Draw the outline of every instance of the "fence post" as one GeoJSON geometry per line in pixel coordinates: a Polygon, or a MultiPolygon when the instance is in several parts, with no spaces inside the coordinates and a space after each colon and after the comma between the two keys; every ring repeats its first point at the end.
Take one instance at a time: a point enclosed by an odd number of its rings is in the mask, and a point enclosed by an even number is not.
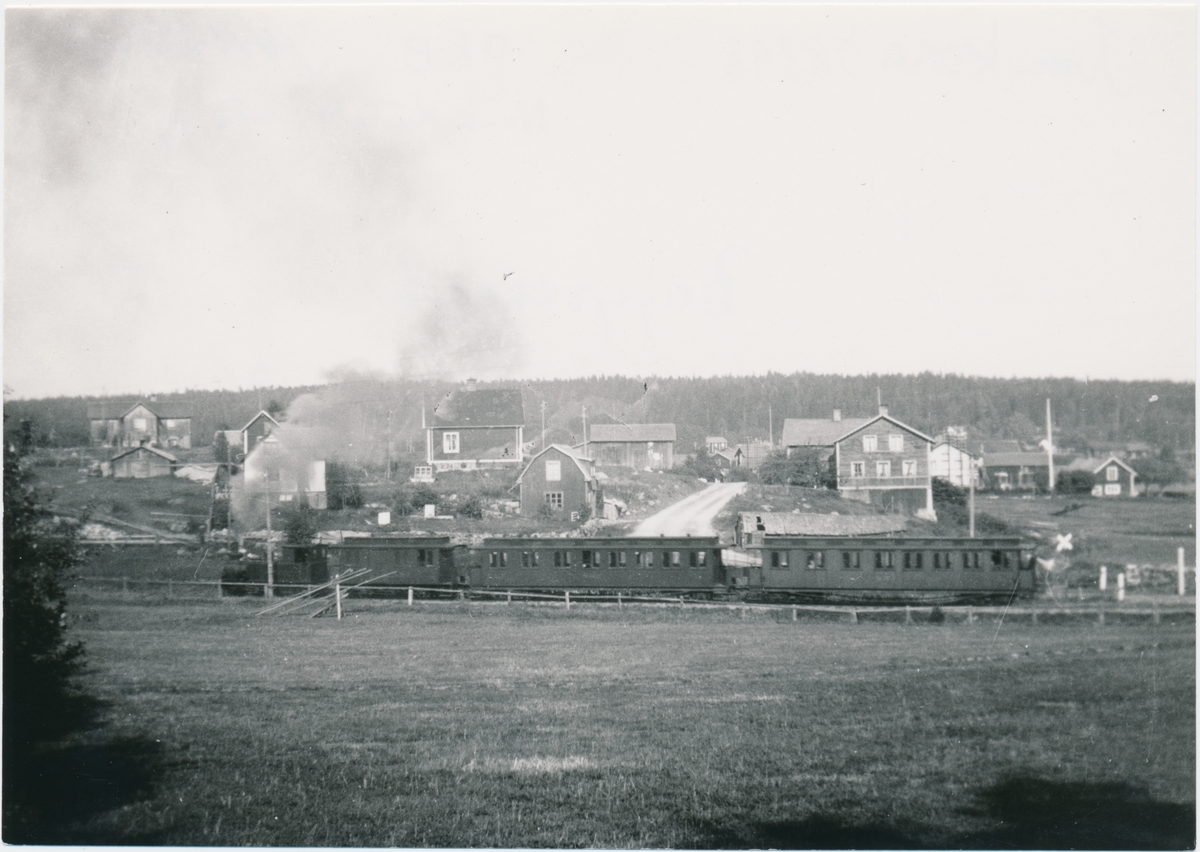
{"type": "Polygon", "coordinates": [[[458,591],[458,600],[460,601],[464,601],[465,599],[464,591],[460,588],[458,591]]]}
{"type": "Polygon", "coordinates": [[[413,589],[410,585],[407,592],[407,605],[413,605],[413,589]]]}
{"type": "Polygon", "coordinates": [[[684,597],[681,595],[679,599],[680,608],[683,609],[684,607],[684,597]]]}
{"type": "Polygon", "coordinates": [[[1101,599],[1100,602],[1098,614],[1098,625],[1105,625],[1105,603],[1103,599],[1101,599]]]}
{"type": "Polygon", "coordinates": [[[342,619],[342,600],[340,584],[335,584],[335,590],[336,612],[338,621],[342,619]]]}
{"type": "Polygon", "coordinates": [[[791,608],[791,619],[793,622],[797,621],[797,608],[794,604],[791,608]]]}
{"type": "Polygon", "coordinates": [[[1181,596],[1185,595],[1186,589],[1185,551],[1182,546],[1177,549],[1177,594],[1181,596]]]}
{"type": "Polygon", "coordinates": [[[511,603],[511,590],[507,590],[509,591],[506,591],[506,605],[511,603]]]}
{"type": "Polygon", "coordinates": [[[975,619],[974,611],[972,606],[968,605],[967,608],[967,623],[974,623],[975,619]]]}
{"type": "Polygon", "coordinates": [[[850,619],[850,623],[854,624],[858,624],[858,618],[856,609],[851,608],[849,611],[850,619]]]}
{"type": "Polygon", "coordinates": [[[1159,608],[1159,604],[1157,600],[1154,600],[1152,606],[1153,624],[1161,624],[1161,614],[1159,608]]]}
{"type": "Polygon", "coordinates": [[[1123,602],[1125,598],[1125,572],[1119,572],[1117,576],[1117,602],[1123,602]]]}
{"type": "Polygon", "coordinates": [[[1103,592],[1107,590],[1107,566],[1101,565],[1099,571],[1099,590],[1103,592]]]}
{"type": "Polygon", "coordinates": [[[569,612],[570,606],[570,594],[569,590],[564,592],[565,600],[565,607],[569,612]]]}
{"type": "Polygon", "coordinates": [[[1032,610],[1031,613],[1031,624],[1037,625],[1038,621],[1038,614],[1036,610],[1032,610]]]}
{"type": "Polygon", "coordinates": [[[905,605],[905,624],[912,624],[911,607],[910,605],[905,605]]]}
{"type": "Polygon", "coordinates": [[[622,593],[618,592],[617,597],[618,609],[622,609],[623,607],[622,597],[622,593]]]}

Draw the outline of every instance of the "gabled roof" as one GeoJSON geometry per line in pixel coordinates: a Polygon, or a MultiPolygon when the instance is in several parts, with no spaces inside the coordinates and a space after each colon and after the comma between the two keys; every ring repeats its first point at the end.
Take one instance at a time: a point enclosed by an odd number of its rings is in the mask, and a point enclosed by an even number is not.
{"type": "Polygon", "coordinates": [[[736,456],[744,454],[739,446],[728,448],[717,451],[713,454],[732,462],[736,456]]]}
{"type": "Polygon", "coordinates": [[[121,419],[140,404],[162,419],[191,419],[190,409],[181,403],[152,401],[136,397],[129,397],[87,402],[87,415],[89,420],[114,420],[121,419]]]}
{"type": "Polygon", "coordinates": [[[631,424],[616,423],[614,424],[592,424],[589,428],[589,441],[599,443],[658,442],[676,442],[676,428],[674,423],[656,424],[635,423],[631,424]]]}
{"type": "Polygon", "coordinates": [[[717,443],[728,443],[724,437],[718,436],[708,436],[704,439],[706,444],[717,443]]]}
{"type": "Polygon", "coordinates": [[[1097,465],[1096,464],[1091,472],[1098,473],[1111,463],[1115,463],[1137,477],[1137,471],[1121,459],[1114,455],[1110,455],[1097,465]]]}
{"type": "Polygon", "coordinates": [[[943,438],[937,441],[931,449],[936,450],[941,447],[945,446],[958,451],[972,458],[977,458],[970,451],[959,445],[943,438]]]}
{"type": "Polygon", "coordinates": [[[984,467],[1015,467],[1019,466],[1032,467],[1049,467],[1049,461],[1045,452],[1000,452],[983,454],[982,463],[984,467]]]}
{"type": "Polygon", "coordinates": [[[260,410],[260,412],[253,417],[247,423],[240,431],[244,432],[248,430],[255,422],[264,417],[272,422],[277,428],[281,425],[274,417],[264,410],[260,410]]]}
{"type": "Polygon", "coordinates": [[[525,419],[520,389],[481,389],[472,391],[460,387],[449,394],[432,412],[430,428],[455,428],[510,427],[524,426],[525,419]]]}
{"type": "Polygon", "coordinates": [[[153,447],[143,445],[130,448],[114,456],[110,461],[115,461],[123,457],[143,450],[152,453],[165,459],[173,463],[178,461],[178,458],[169,453],[153,447]]]}
{"type": "Polygon", "coordinates": [[[585,481],[591,481],[596,478],[592,468],[594,460],[576,452],[568,446],[559,444],[550,444],[532,457],[517,479],[517,483],[521,482],[525,474],[540,457],[551,450],[556,450],[569,458],[583,474],[585,481]]]}
{"type": "Polygon", "coordinates": [[[905,517],[893,515],[873,515],[851,516],[789,513],[743,512],[739,513],[742,529],[747,532],[761,532],[765,535],[800,535],[823,536],[884,535],[907,530],[905,517]],[[760,524],[765,530],[757,530],[760,524]]]}
{"type": "Polygon", "coordinates": [[[1004,439],[988,440],[978,442],[977,449],[977,453],[981,455],[997,454],[1002,453],[1019,453],[1023,451],[1020,442],[1016,440],[1004,439]]]}
{"type": "Polygon", "coordinates": [[[784,448],[800,446],[831,447],[846,433],[847,429],[856,430],[872,421],[868,418],[847,418],[840,420],[833,420],[828,418],[816,419],[805,419],[787,418],[784,422],[781,438],[781,444],[784,448]]]}
{"type": "Polygon", "coordinates": [[[840,441],[869,426],[878,421],[883,420],[920,438],[932,444],[933,438],[887,414],[881,413],[869,419],[863,424],[848,429],[836,440],[840,441]]]}

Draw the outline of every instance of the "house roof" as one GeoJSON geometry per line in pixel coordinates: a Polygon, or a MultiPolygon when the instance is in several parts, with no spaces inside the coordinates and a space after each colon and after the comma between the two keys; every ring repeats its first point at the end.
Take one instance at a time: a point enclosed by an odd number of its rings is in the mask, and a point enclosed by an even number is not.
{"type": "Polygon", "coordinates": [[[143,450],[154,454],[174,463],[178,461],[178,458],[169,453],[153,447],[142,445],[144,446],[132,447],[116,455],[109,461],[115,461],[123,457],[143,450]]]}
{"type": "Polygon", "coordinates": [[[599,443],[658,442],[674,442],[676,438],[676,428],[674,423],[658,424],[635,424],[617,423],[613,424],[592,424],[589,428],[589,441],[599,443]]]}
{"type": "Polygon", "coordinates": [[[972,458],[976,458],[976,456],[966,449],[946,439],[939,439],[934,445],[932,449],[936,450],[944,446],[954,450],[956,450],[972,458]]]}
{"type": "Polygon", "coordinates": [[[568,446],[559,444],[550,444],[532,457],[517,479],[518,483],[522,480],[525,474],[540,456],[552,450],[556,450],[569,458],[582,473],[586,482],[596,479],[592,466],[595,460],[576,452],[568,446]]]}
{"type": "Polygon", "coordinates": [[[519,389],[480,389],[472,391],[460,387],[449,394],[432,412],[430,428],[447,428],[512,427],[523,426],[525,421],[521,392],[519,389]]]}
{"type": "Polygon", "coordinates": [[[265,410],[261,410],[253,417],[252,417],[240,431],[244,432],[250,428],[255,422],[264,417],[274,423],[276,427],[280,426],[279,420],[277,420],[265,410]]]}
{"type": "Polygon", "coordinates": [[[131,397],[87,402],[87,415],[89,420],[116,420],[122,418],[137,406],[142,405],[162,419],[190,419],[192,415],[189,407],[182,403],[150,401],[142,398],[131,397]]]}
{"type": "Polygon", "coordinates": [[[735,446],[717,451],[713,454],[732,462],[737,455],[744,455],[740,447],[735,446]]]}
{"type": "Polygon", "coordinates": [[[831,447],[849,430],[853,431],[870,423],[873,418],[847,418],[837,421],[828,418],[816,419],[801,419],[787,418],[784,422],[781,438],[782,447],[806,446],[831,447]]]}
{"type": "Polygon", "coordinates": [[[982,463],[984,467],[1049,467],[1049,462],[1046,454],[1041,452],[999,452],[983,454],[982,463]]]}
{"type": "Polygon", "coordinates": [[[882,419],[933,444],[933,439],[916,429],[887,414],[882,413],[868,418],[845,418],[841,420],[823,419],[785,419],[780,443],[785,447],[809,446],[829,447],[882,419]]]}
{"type": "Polygon", "coordinates": [[[906,531],[906,520],[903,516],[887,515],[872,515],[852,516],[786,513],[742,512],[739,517],[743,531],[758,531],[759,524],[766,528],[762,532],[767,535],[801,535],[824,536],[882,535],[906,531]]]}
{"type": "Polygon", "coordinates": [[[987,440],[978,442],[976,451],[978,455],[983,455],[1005,453],[1019,453],[1023,451],[1020,442],[1016,440],[1000,439],[1002,440],[987,440]]]}
{"type": "Polygon", "coordinates": [[[724,437],[718,436],[708,436],[704,439],[706,444],[717,443],[728,443],[724,437]]]}
{"type": "Polygon", "coordinates": [[[1137,471],[1121,459],[1114,455],[1110,455],[1093,467],[1092,472],[1099,473],[1102,469],[1106,467],[1111,463],[1115,463],[1137,477],[1137,471]]]}

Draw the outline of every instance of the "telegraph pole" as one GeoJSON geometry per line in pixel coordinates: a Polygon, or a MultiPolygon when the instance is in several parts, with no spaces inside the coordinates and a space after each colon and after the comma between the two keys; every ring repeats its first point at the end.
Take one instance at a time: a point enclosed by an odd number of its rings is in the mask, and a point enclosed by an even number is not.
{"type": "Polygon", "coordinates": [[[540,402],[541,418],[541,449],[544,450],[546,445],[545,440],[545,435],[546,433],[545,422],[546,402],[544,399],[540,402]]]}
{"type": "Polygon", "coordinates": [[[266,524],[267,532],[266,551],[267,573],[267,582],[264,594],[266,598],[273,598],[275,581],[272,545],[271,506],[270,484],[269,471],[263,474],[266,481],[266,524]]]}
{"type": "Polygon", "coordinates": [[[1046,449],[1048,457],[1048,471],[1049,490],[1052,495],[1055,490],[1055,474],[1053,454],[1053,445],[1051,415],[1051,400],[1047,397],[1046,404],[1046,449]]]}
{"type": "Polygon", "coordinates": [[[583,446],[584,456],[588,457],[588,442],[586,416],[586,406],[582,406],[583,439],[583,446]]]}

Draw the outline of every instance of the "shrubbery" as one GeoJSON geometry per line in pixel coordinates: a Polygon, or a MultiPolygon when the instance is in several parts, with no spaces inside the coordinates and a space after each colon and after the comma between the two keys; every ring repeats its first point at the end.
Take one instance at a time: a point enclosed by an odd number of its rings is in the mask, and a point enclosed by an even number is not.
{"type": "Polygon", "coordinates": [[[1095,483],[1095,475],[1087,470],[1064,470],[1056,474],[1055,491],[1061,494],[1070,494],[1089,493],[1095,483]]]}
{"type": "Polygon", "coordinates": [[[757,471],[758,478],[765,484],[784,485],[794,485],[813,488],[836,488],[836,474],[834,457],[827,450],[820,448],[805,448],[792,451],[790,457],[785,450],[772,453],[762,464],[757,471]]]}

